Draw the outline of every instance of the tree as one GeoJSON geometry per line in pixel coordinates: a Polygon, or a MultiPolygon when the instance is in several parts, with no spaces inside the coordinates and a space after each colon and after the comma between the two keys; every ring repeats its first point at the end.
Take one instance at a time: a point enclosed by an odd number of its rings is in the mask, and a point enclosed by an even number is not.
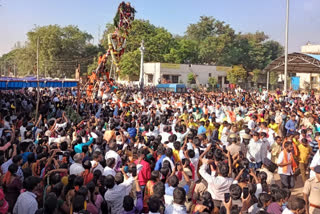
{"type": "Polygon", "coordinates": [[[169,53],[165,55],[164,54],[164,58],[165,62],[172,63],[178,63],[176,64],[185,63],[191,63],[193,64],[198,62],[198,46],[196,41],[194,40],[193,40],[181,38],[177,39],[176,38],[177,42],[176,47],[171,48],[169,53]]]}
{"type": "MultiPolygon", "coordinates": [[[[142,40],[144,40],[145,52],[145,62],[165,62],[165,56],[170,53],[170,50],[177,45],[175,40],[171,33],[169,33],[166,29],[152,25],[149,21],[141,20],[135,20],[132,25],[127,38],[125,54],[121,57],[120,64],[120,77],[129,77],[130,80],[138,78],[139,74],[140,66],[140,53],[139,49],[142,40]]],[[[107,23],[107,29],[105,30],[104,37],[102,40],[102,44],[107,48],[107,34],[113,31],[114,27],[107,23]]]]}
{"type": "Polygon", "coordinates": [[[213,77],[210,77],[208,80],[208,84],[212,87],[210,88],[215,88],[218,82],[217,78],[213,77]]]}
{"type": "Polygon", "coordinates": [[[87,70],[87,66],[92,62],[93,56],[97,54],[103,48],[100,46],[94,46],[88,42],[93,38],[90,34],[82,31],[76,26],[69,25],[65,27],[61,27],[58,25],[47,25],[49,26],[36,27],[27,33],[27,41],[25,45],[17,45],[16,48],[9,53],[11,57],[10,59],[16,67],[19,75],[36,74],[36,61],[37,43],[38,37],[40,42],[39,49],[39,73],[41,76],[48,75],[52,77],[73,77],[78,63],[80,63],[83,71],[87,70]]]}
{"type": "Polygon", "coordinates": [[[255,84],[257,84],[259,79],[260,73],[261,75],[261,70],[257,69],[254,69],[252,73],[253,73],[252,80],[255,84]]]}
{"type": "Polygon", "coordinates": [[[274,86],[278,84],[278,81],[279,77],[278,73],[274,72],[270,72],[269,75],[269,77],[270,85],[274,86]]]}
{"type": "Polygon", "coordinates": [[[236,65],[238,66],[233,66],[232,69],[227,72],[227,78],[229,82],[233,84],[237,84],[239,81],[243,81],[246,78],[247,74],[246,70],[244,69],[242,65],[236,65]]]}
{"type": "Polygon", "coordinates": [[[194,40],[200,42],[211,36],[218,36],[224,34],[230,34],[230,35],[234,34],[234,30],[228,25],[221,21],[217,20],[212,17],[204,16],[200,16],[200,20],[195,24],[191,24],[187,27],[186,36],[189,39],[194,40]]]}
{"type": "Polygon", "coordinates": [[[194,74],[190,72],[189,74],[188,72],[187,79],[187,83],[190,84],[194,84],[195,82],[195,78],[194,74]]]}
{"type": "Polygon", "coordinates": [[[121,61],[120,62],[120,77],[128,79],[132,81],[137,80],[139,79],[140,63],[141,54],[139,50],[135,50],[137,51],[129,52],[125,53],[123,56],[121,61]]]}

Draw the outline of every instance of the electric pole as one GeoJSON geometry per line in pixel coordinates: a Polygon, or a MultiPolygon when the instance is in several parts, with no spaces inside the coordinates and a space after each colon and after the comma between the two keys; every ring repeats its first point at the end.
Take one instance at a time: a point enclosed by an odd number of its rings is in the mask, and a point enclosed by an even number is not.
{"type": "Polygon", "coordinates": [[[145,49],[144,45],[144,41],[142,39],[141,45],[140,49],[139,47],[141,53],[141,57],[140,72],[140,76],[139,80],[140,90],[143,91],[144,83],[144,53],[145,49]]]}
{"type": "Polygon", "coordinates": [[[287,91],[287,87],[288,71],[288,39],[289,23],[289,0],[287,0],[286,13],[286,22],[285,39],[285,62],[284,79],[284,90],[285,92],[287,91]]]}

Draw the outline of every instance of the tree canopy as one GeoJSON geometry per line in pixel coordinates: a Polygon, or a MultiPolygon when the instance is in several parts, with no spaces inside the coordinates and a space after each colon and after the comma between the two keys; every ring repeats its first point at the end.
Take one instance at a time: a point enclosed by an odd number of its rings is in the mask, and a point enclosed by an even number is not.
{"type": "MultiPolygon", "coordinates": [[[[205,16],[201,16],[198,22],[189,25],[184,35],[173,35],[164,28],[153,25],[147,20],[135,20],[132,25],[127,38],[127,46],[125,52],[120,61],[121,77],[130,77],[129,80],[137,80],[139,75],[140,65],[140,53],[139,48],[142,40],[144,40],[145,49],[144,62],[183,63],[216,65],[219,66],[228,66],[241,65],[246,72],[246,77],[256,69],[262,70],[273,60],[283,54],[283,47],[277,42],[269,39],[268,35],[263,32],[248,33],[244,34],[237,32],[229,25],[212,17],[205,16]]],[[[92,36],[75,26],[69,26],[63,27],[56,25],[52,25],[40,27],[36,27],[27,33],[27,41],[25,45],[20,45],[7,54],[0,57],[0,64],[12,70],[12,66],[15,65],[19,75],[31,74],[34,73],[36,64],[36,48],[37,38],[40,37],[40,74],[44,75],[44,72],[53,77],[72,77],[77,63],[81,63],[81,72],[87,71],[90,72],[98,65],[96,61],[98,54],[105,53],[108,46],[107,35],[115,30],[114,26],[109,23],[106,26],[103,37],[98,46],[90,44],[92,36]]]]}
{"type": "Polygon", "coordinates": [[[93,58],[102,47],[91,45],[90,41],[93,37],[89,34],[72,25],[61,27],[58,25],[47,25],[49,26],[36,27],[27,33],[27,41],[23,47],[19,47],[13,50],[6,55],[2,56],[0,60],[7,66],[15,65],[19,75],[35,74],[36,66],[37,41],[39,37],[39,69],[40,75],[45,76],[43,75],[54,77],[73,77],[76,68],[79,62],[85,67],[92,62],[93,58]]]}

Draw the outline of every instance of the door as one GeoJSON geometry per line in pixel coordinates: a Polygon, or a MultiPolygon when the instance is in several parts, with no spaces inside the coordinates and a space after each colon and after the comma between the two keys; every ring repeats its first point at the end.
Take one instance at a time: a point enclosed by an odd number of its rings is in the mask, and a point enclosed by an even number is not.
{"type": "Polygon", "coordinates": [[[300,81],[300,77],[291,77],[291,85],[293,90],[299,90],[300,81]]]}

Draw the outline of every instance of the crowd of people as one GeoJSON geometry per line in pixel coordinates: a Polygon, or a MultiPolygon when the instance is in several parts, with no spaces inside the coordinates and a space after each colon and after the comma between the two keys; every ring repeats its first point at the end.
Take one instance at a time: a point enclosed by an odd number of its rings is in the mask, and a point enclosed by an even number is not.
{"type": "Polygon", "coordinates": [[[199,92],[177,93],[157,91],[153,88],[145,88],[143,93],[132,87],[117,86],[121,90],[116,93],[110,92],[93,100],[83,95],[78,106],[76,89],[58,89],[49,88],[41,89],[39,112],[35,112],[37,103],[36,89],[25,89],[13,91],[0,91],[0,160],[1,166],[0,213],[27,214],[83,213],[102,214],[136,214],[140,213],[161,214],[182,214],[186,213],[203,214],[221,213],[234,214],[242,213],[263,214],[287,214],[320,213],[320,154],[319,150],[320,134],[320,113],[319,98],[312,93],[283,92],[277,89],[275,94],[267,91],[245,91],[240,88],[227,92],[199,92]],[[292,190],[300,178],[303,182],[303,194],[291,195],[292,190]],[[70,111],[78,117],[70,117],[70,111]]]}

